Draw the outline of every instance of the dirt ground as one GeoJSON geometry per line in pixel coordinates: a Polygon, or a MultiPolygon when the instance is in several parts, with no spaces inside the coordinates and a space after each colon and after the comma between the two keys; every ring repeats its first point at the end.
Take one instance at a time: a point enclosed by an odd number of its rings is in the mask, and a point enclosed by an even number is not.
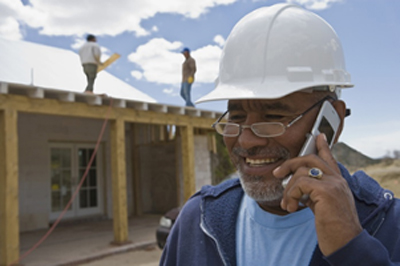
{"type": "Polygon", "coordinates": [[[161,256],[162,250],[155,246],[144,250],[140,250],[123,253],[118,254],[111,256],[106,257],[102,259],[93,261],[88,263],[80,264],[82,266],[108,266],[112,265],[125,266],[158,266],[161,256]]]}
{"type": "Polygon", "coordinates": [[[400,198],[400,159],[395,160],[388,160],[375,165],[372,165],[362,169],[369,175],[379,182],[381,186],[392,191],[395,195],[395,197],[400,198]]]}

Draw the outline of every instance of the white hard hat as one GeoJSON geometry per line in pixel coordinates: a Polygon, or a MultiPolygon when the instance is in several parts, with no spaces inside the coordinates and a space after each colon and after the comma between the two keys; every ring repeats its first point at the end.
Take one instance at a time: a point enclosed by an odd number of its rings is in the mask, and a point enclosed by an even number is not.
{"type": "Polygon", "coordinates": [[[330,25],[319,16],[296,5],[284,4],[277,4],[272,6],[260,8],[243,17],[234,27],[226,41],[220,61],[219,72],[215,89],[208,94],[199,99],[196,103],[217,100],[246,99],[271,99],[280,98],[297,91],[313,88],[318,89],[324,88],[334,91],[353,86],[350,80],[350,74],[346,72],[342,47],[339,38],[330,25]]]}

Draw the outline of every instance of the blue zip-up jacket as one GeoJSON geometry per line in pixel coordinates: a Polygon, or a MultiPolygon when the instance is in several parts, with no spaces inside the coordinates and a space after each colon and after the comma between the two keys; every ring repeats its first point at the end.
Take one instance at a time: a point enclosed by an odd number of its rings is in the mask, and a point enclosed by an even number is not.
{"type": "MultiPolygon", "coordinates": [[[[236,221],[243,192],[239,179],[231,179],[217,186],[205,186],[186,203],[174,225],[169,236],[161,258],[160,265],[167,266],[217,266],[221,265],[236,266],[236,221]]],[[[339,164],[342,175],[347,181],[353,193],[360,221],[364,229],[362,233],[352,240],[346,245],[328,257],[324,257],[317,245],[314,251],[309,266],[333,265],[348,266],[373,266],[400,265],[400,200],[394,198],[391,192],[380,187],[378,183],[363,172],[359,171],[352,176],[343,166],[339,164]]]]}

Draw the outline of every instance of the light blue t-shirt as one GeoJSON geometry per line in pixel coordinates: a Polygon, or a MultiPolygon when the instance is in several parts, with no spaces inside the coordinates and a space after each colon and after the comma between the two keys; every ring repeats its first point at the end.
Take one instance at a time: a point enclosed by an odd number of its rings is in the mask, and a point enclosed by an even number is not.
{"type": "Polygon", "coordinates": [[[260,265],[265,266],[290,266],[294,265],[299,266],[308,265],[317,243],[317,238],[315,228],[314,215],[310,209],[306,208],[300,211],[283,216],[272,214],[261,209],[255,201],[246,195],[243,198],[240,208],[236,228],[236,239],[237,241],[236,250],[238,266],[256,266],[260,265]]]}

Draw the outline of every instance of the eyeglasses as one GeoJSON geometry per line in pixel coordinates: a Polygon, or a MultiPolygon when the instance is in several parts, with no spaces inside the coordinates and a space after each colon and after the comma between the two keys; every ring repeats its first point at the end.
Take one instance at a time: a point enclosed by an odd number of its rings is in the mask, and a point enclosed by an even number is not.
{"type": "Polygon", "coordinates": [[[293,119],[286,125],[280,122],[263,122],[255,123],[251,125],[243,125],[235,123],[227,122],[220,122],[225,115],[230,111],[228,110],[222,115],[218,119],[212,126],[220,135],[227,137],[236,137],[240,135],[243,129],[247,128],[251,129],[254,134],[259,137],[276,137],[284,134],[287,128],[291,127],[295,123],[300,120],[303,116],[314,108],[320,105],[327,100],[336,100],[331,96],[327,96],[322,99],[314,104],[309,108],[299,115],[293,119]]]}

